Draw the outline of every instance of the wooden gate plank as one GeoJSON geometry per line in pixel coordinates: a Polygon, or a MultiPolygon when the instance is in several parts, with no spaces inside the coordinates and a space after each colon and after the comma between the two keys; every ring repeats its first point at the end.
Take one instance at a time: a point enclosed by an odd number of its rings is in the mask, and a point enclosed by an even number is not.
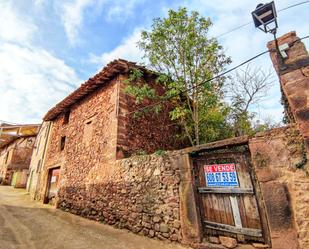
{"type": "Polygon", "coordinates": [[[246,215],[248,223],[248,227],[260,229],[261,227],[260,221],[257,204],[255,199],[249,196],[243,196],[244,207],[246,212],[246,215]]]}
{"type": "Polygon", "coordinates": [[[240,213],[243,226],[244,227],[248,227],[248,223],[246,214],[245,209],[244,203],[243,200],[243,196],[238,196],[237,199],[240,213]]]}
{"type": "Polygon", "coordinates": [[[208,221],[204,221],[205,224],[207,228],[220,230],[221,231],[229,232],[238,234],[242,234],[254,237],[262,237],[262,230],[258,229],[246,228],[240,228],[224,224],[213,222],[208,221]]]}
{"type": "Polygon", "coordinates": [[[199,193],[213,193],[230,194],[254,194],[254,192],[252,188],[219,188],[203,187],[199,187],[198,190],[199,193]]]}
{"type": "Polygon", "coordinates": [[[235,225],[233,216],[232,209],[229,197],[226,195],[224,195],[225,211],[226,209],[227,222],[226,224],[234,226],[235,225]]]}
{"type": "Polygon", "coordinates": [[[234,221],[236,227],[241,228],[242,226],[242,225],[239,209],[237,201],[237,198],[235,196],[231,196],[229,197],[230,199],[231,205],[233,213],[234,221]]]}

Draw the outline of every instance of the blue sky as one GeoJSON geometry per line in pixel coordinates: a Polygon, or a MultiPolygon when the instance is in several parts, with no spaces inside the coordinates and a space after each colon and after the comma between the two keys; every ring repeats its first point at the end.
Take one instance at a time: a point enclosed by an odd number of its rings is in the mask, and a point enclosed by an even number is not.
{"type": "MultiPolygon", "coordinates": [[[[251,20],[251,12],[260,1],[250,0],[203,0],[180,1],[120,0],[115,1],[107,0],[0,0],[0,120],[10,121],[14,123],[39,123],[46,112],[83,82],[93,75],[111,60],[121,58],[142,63],[142,54],[136,46],[141,30],[149,29],[153,18],[166,16],[168,9],[176,9],[183,6],[191,10],[197,10],[202,15],[211,18],[214,24],[210,32],[211,36],[217,36],[251,20]]],[[[233,61],[233,66],[265,50],[267,41],[272,39],[271,35],[262,33],[251,24],[232,33],[217,38],[233,61]]],[[[278,36],[295,29],[300,37],[309,35],[309,29],[307,25],[309,21],[309,4],[305,4],[279,13],[279,25],[278,36]]],[[[270,117],[277,121],[281,120],[280,92],[277,81],[269,91],[265,100],[253,109],[259,113],[258,117],[262,120],[270,117]]],[[[269,56],[265,55],[254,62],[252,66],[259,66],[267,70],[272,66],[269,56]]],[[[301,0],[277,0],[276,5],[278,10],[294,4],[301,0]]]]}

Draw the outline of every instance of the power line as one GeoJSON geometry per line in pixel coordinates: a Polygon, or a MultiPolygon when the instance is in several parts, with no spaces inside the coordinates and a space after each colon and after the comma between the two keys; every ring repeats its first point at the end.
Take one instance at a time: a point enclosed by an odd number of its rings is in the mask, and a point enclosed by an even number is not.
{"type": "MultiPolygon", "coordinates": [[[[222,33],[214,38],[216,38],[216,39],[226,35],[233,32],[246,26],[249,26],[247,25],[254,23],[251,21],[249,22],[248,22],[232,29],[223,33],[222,33]]],[[[286,7],[277,11],[278,13],[289,9],[294,7],[308,3],[309,3],[309,0],[307,1],[305,1],[292,5],[286,7]]]]}
{"type": "MultiPolygon", "coordinates": [[[[161,100],[155,103],[150,104],[133,111],[125,113],[122,115],[119,116],[125,116],[130,114],[139,112],[151,107],[153,107],[163,103],[163,102],[167,101],[172,98],[179,96],[179,95],[190,91],[196,88],[198,88],[206,83],[207,83],[216,79],[220,78],[225,75],[248,63],[267,53],[271,52],[271,50],[267,50],[265,51],[260,53],[243,62],[232,68],[220,74],[215,76],[212,78],[200,83],[195,86],[189,88],[179,92],[179,93],[172,95],[167,98],[161,100]]],[[[292,42],[290,45],[292,45],[297,42],[309,38],[309,35],[307,35],[292,42]]]]}

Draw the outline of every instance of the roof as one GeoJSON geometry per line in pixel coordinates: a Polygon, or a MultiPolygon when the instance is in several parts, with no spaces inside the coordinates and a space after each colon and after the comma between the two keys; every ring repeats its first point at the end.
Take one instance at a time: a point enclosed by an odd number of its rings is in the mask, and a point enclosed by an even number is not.
{"type": "Polygon", "coordinates": [[[72,105],[76,103],[88,95],[96,90],[103,85],[107,84],[109,82],[118,75],[122,73],[128,73],[132,68],[136,68],[141,70],[150,74],[154,74],[155,73],[149,70],[144,67],[140,66],[133,62],[130,62],[122,59],[118,59],[111,62],[107,65],[97,74],[93,77],[89,79],[73,92],[51,109],[46,114],[43,119],[45,121],[50,121],[54,119],[59,115],[64,112],[68,111],[72,105]]]}
{"type": "Polygon", "coordinates": [[[36,136],[39,130],[40,126],[39,124],[25,124],[17,125],[1,124],[0,127],[0,149],[4,147],[12,142],[17,139],[23,137],[36,136]]]}

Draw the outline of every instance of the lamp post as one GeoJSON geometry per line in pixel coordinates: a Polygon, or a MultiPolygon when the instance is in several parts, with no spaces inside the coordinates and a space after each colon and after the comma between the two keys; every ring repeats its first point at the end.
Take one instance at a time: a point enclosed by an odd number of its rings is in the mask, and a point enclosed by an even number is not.
{"type": "Polygon", "coordinates": [[[277,15],[274,1],[272,1],[272,2],[264,4],[258,4],[255,10],[251,13],[252,15],[255,27],[258,28],[264,32],[273,34],[277,51],[279,64],[281,70],[283,70],[287,67],[284,64],[282,55],[279,48],[278,43],[276,36],[276,34],[278,26],[277,19],[277,15]]]}
{"type": "Polygon", "coordinates": [[[272,0],[272,2],[264,4],[258,4],[256,8],[252,13],[253,20],[256,28],[258,28],[264,32],[267,33],[271,33],[275,35],[278,27],[276,10],[274,2],[272,0]]]}

